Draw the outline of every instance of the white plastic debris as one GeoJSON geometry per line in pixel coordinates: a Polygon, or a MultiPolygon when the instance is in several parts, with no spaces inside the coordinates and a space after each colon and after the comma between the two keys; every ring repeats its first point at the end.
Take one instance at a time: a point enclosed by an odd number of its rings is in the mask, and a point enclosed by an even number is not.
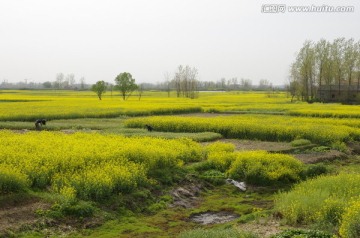
{"type": "Polygon", "coordinates": [[[231,179],[226,179],[226,181],[230,184],[232,184],[238,188],[243,191],[246,191],[246,186],[245,182],[239,182],[235,180],[231,179]]]}

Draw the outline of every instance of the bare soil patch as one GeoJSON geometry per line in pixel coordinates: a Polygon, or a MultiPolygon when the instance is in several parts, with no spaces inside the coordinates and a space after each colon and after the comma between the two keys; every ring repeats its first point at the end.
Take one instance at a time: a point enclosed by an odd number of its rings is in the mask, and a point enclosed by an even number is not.
{"type": "MultiPolygon", "coordinates": [[[[217,141],[220,141],[226,143],[231,143],[235,145],[236,150],[242,151],[249,150],[265,150],[271,152],[288,153],[286,152],[292,151],[296,149],[300,149],[297,147],[292,147],[289,143],[283,142],[276,142],[258,141],[248,140],[228,139],[221,139],[217,141]]],[[[204,142],[203,144],[206,145],[214,142],[204,142]]]]}
{"type": "Polygon", "coordinates": [[[28,132],[31,130],[26,129],[23,129],[19,130],[12,130],[12,132],[20,134],[23,134],[28,132]]]}
{"type": "Polygon", "coordinates": [[[176,207],[191,208],[196,206],[199,202],[199,196],[202,188],[201,184],[195,184],[190,183],[192,184],[187,184],[174,189],[170,192],[170,194],[173,198],[173,203],[169,206],[172,207],[176,207]]]}
{"type": "Polygon", "coordinates": [[[40,217],[36,215],[36,211],[40,209],[43,210],[50,208],[50,204],[45,203],[37,199],[33,198],[26,201],[23,201],[18,204],[8,204],[0,208],[0,236],[10,230],[12,231],[16,231],[20,229],[25,226],[30,226],[35,224],[41,221],[40,217]]]}
{"type": "Polygon", "coordinates": [[[358,154],[360,154],[360,142],[349,142],[348,145],[349,150],[350,148],[351,153],[358,154]]]}
{"type": "Polygon", "coordinates": [[[265,218],[261,218],[261,219],[251,222],[243,224],[237,225],[237,229],[241,231],[250,232],[254,233],[260,236],[260,237],[267,238],[278,233],[282,231],[279,221],[275,220],[269,220],[265,218]]]}
{"type": "Polygon", "coordinates": [[[329,150],[331,151],[323,152],[318,152],[299,154],[294,154],[293,156],[298,159],[304,163],[309,164],[317,163],[327,161],[332,161],[338,159],[345,159],[348,157],[345,153],[334,150],[329,150]]]}

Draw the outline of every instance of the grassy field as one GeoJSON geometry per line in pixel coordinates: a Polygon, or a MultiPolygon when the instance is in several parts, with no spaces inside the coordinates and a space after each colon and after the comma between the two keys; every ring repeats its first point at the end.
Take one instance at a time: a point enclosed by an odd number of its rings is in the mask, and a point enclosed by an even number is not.
{"type": "Polygon", "coordinates": [[[145,92],[140,101],[136,95],[124,102],[115,91],[112,96],[108,92],[100,102],[93,92],[53,91],[0,90],[0,236],[9,237],[209,237],[294,237],[300,234],[314,234],[310,237],[359,237],[357,225],[360,221],[358,207],[359,157],[350,145],[358,145],[360,138],[360,107],[347,105],[293,102],[283,92],[233,92],[201,93],[198,99],[176,98],[174,92],[170,98],[163,92],[145,92]],[[274,153],[262,148],[249,151],[241,150],[242,139],[246,139],[248,145],[252,141],[271,141],[295,149],[274,153]],[[223,224],[200,225],[191,219],[195,214],[233,214],[235,219],[223,224]],[[339,150],[343,159],[315,164],[304,164],[297,159],[297,154],[324,156],[331,150],[339,150]],[[242,191],[232,185],[226,183],[226,178],[246,182],[248,190],[242,191]],[[47,118],[47,124],[39,131],[35,130],[34,119],[47,118]],[[224,143],[221,138],[232,138],[237,143],[224,143]],[[155,131],[150,132],[145,129],[146,124],[153,126],[155,131]]]}

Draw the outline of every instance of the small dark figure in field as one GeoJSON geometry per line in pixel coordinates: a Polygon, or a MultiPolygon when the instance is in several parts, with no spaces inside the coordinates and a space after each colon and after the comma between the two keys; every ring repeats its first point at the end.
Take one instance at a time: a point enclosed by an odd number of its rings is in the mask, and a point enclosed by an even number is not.
{"type": "Polygon", "coordinates": [[[149,125],[145,125],[145,126],[149,132],[153,131],[154,128],[153,127],[149,125]]]}
{"type": "Polygon", "coordinates": [[[35,121],[35,124],[36,130],[41,130],[42,125],[46,125],[46,120],[44,119],[39,119],[35,121]]]}

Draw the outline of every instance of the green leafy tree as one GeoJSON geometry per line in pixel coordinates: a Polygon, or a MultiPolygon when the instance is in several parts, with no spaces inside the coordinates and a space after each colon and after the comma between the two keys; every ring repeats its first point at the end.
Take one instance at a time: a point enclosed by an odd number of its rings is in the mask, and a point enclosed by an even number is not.
{"type": "Polygon", "coordinates": [[[102,94],[106,92],[106,83],[103,81],[97,81],[96,84],[92,85],[92,86],[91,90],[96,93],[100,101],[102,98],[102,94]]]}
{"type": "Polygon", "coordinates": [[[53,86],[52,85],[51,82],[47,81],[42,84],[44,88],[49,89],[53,86]]]}
{"type": "Polygon", "coordinates": [[[138,87],[135,82],[135,80],[130,73],[126,72],[122,72],[124,73],[120,73],[115,79],[116,87],[117,90],[119,90],[122,96],[123,100],[125,100],[131,95],[133,91],[135,91],[138,87]]]}

